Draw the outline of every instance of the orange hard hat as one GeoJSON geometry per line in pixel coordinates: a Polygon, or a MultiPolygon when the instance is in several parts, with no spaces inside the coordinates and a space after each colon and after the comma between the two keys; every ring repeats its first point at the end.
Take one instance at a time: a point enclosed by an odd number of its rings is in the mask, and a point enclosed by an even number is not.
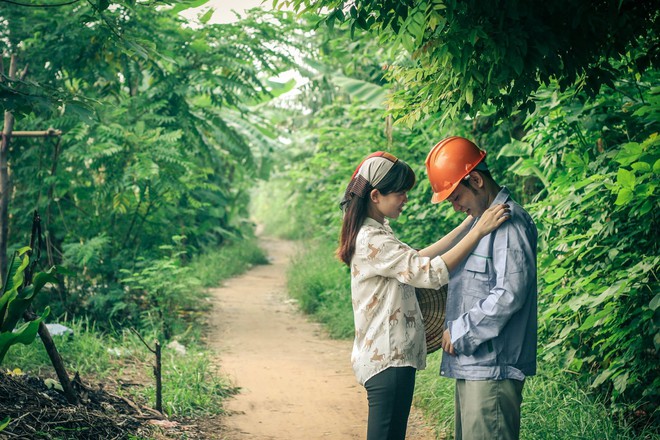
{"type": "Polygon", "coordinates": [[[431,150],[428,155],[425,162],[428,176],[433,192],[432,203],[438,203],[445,200],[454,190],[463,178],[473,170],[486,156],[486,152],[481,150],[472,142],[465,138],[457,136],[453,136],[445,139],[436,144],[431,150]]]}

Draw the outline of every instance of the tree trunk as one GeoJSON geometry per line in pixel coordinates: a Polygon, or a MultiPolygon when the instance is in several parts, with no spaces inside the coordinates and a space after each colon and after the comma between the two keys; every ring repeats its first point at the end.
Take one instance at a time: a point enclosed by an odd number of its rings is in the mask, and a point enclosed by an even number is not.
{"type": "MultiPolygon", "coordinates": [[[[14,119],[13,114],[9,111],[5,109],[4,116],[4,125],[2,133],[2,138],[0,146],[0,275],[2,280],[4,280],[7,268],[7,257],[8,219],[8,210],[10,194],[10,184],[8,164],[8,151],[14,124],[14,119]]],[[[16,58],[13,54],[11,57],[8,77],[13,80],[16,75],[16,58]]]]}

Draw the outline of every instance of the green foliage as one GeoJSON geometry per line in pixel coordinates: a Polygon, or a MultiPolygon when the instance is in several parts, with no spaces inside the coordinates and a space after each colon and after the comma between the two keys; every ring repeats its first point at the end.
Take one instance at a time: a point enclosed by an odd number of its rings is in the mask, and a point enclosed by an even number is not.
{"type": "Polygon", "coordinates": [[[313,233],[310,229],[311,224],[297,214],[304,211],[299,195],[289,180],[287,173],[277,173],[272,175],[268,181],[259,182],[252,194],[250,213],[255,222],[263,231],[265,235],[288,239],[301,239],[313,233]]]}
{"type": "Polygon", "coordinates": [[[594,97],[603,85],[612,85],[617,75],[613,63],[623,60],[635,71],[642,72],[657,62],[657,49],[631,56],[630,48],[652,47],[657,38],[657,29],[653,25],[659,14],[657,3],[650,1],[585,1],[577,5],[569,0],[549,2],[484,1],[428,1],[398,0],[353,2],[342,0],[279,0],[280,4],[291,6],[298,11],[312,11],[322,14],[322,21],[332,30],[346,22],[352,35],[359,29],[371,31],[380,44],[403,47],[412,57],[392,61],[388,78],[400,84],[390,105],[395,115],[403,117],[400,121],[411,125],[428,115],[443,111],[443,117],[456,118],[465,113],[474,114],[485,105],[494,105],[504,118],[519,107],[530,109],[534,107],[533,94],[541,86],[555,79],[563,90],[575,84],[594,97]],[[572,11],[569,20],[566,11],[572,11]]]}
{"type": "Polygon", "coordinates": [[[134,269],[120,271],[125,276],[120,281],[125,286],[128,298],[114,303],[110,312],[110,317],[123,312],[136,306],[140,315],[139,323],[142,327],[156,332],[158,339],[169,340],[175,335],[185,331],[185,325],[190,325],[194,319],[194,313],[202,309],[204,293],[200,287],[201,283],[190,271],[189,267],[183,267],[180,258],[183,253],[168,245],[160,247],[173,253],[170,256],[155,260],[138,260],[134,269]]]}
{"type": "MultiPolygon", "coordinates": [[[[154,356],[134,334],[128,331],[114,334],[104,334],[88,321],[72,321],[63,323],[73,330],[73,335],[56,339],[60,351],[66,355],[67,363],[85,379],[93,377],[100,380],[110,379],[136,383],[143,385],[115,391],[151,405],[155,400],[155,381],[152,368],[155,362],[154,356]]],[[[212,353],[191,342],[186,348],[186,356],[178,355],[174,350],[164,346],[162,350],[163,386],[163,397],[164,409],[169,416],[185,417],[218,414],[222,412],[222,400],[237,391],[212,365],[212,353]]],[[[45,374],[53,369],[41,343],[36,343],[11,352],[7,357],[6,364],[7,368],[19,368],[26,373],[35,374],[45,374]]]]}
{"type": "MultiPolygon", "coordinates": [[[[68,370],[78,372],[82,377],[93,375],[101,379],[112,376],[111,369],[112,357],[109,350],[116,345],[116,341],[108,335],[102,333],[90,320],[82,320],[65,321],[61,322],[73,331],[72,335],[53,336],[59,351],[66,360],[68,370]]],[[[18,346],[7,355],[6,362],[6,368],[11,369],[18,368],[23,371],[38,375],[51,375],[53,368],[50,360],[41,340],[37,339],[34,343],[28,346],[18,346]]]]}
{"type": "MultiPolygon", "coordinates": [[[[64,133],[60,140],[12,139],[9,155],[13,193],[10,209],[9,231],[28,230],[29,214],[36,208],[43,214],[49,265],[65,264],[78,275],[56,285],[49,300],[55,316],[93,316],[107,329],[112,325],[107,320],[135,323],[142,315],[157,321],[162,306],[145,303],[148,297],[135,292],[147,288],[160,289],[157,273],[186,262],[205,250],[250,237],[247,210],[252,179],[268,171],[268,155],[278,134],[255,107],[272,98],[267,79],[290,65],[286,34],[279,31],[292,21],[284,14],[278,14],[278,26],[257,10],[236,24],[191,27],[173,10],[120,1],[111,8],[97,8],[91,3],[45,9],[7,5],[0,14],[3,25],[0,36],[7,50],[17,55],[19,69],[30,63],[30,71],[24,81],[0,81],[3,108],[14,111],[16,131],[55,127],[64,133]],[[180,261],[174,261],[166,244],[175,236],[185,236],[180,261]],[[128,293],[120,279],[125,271],[148,280],[128,293]]],[[[190,289],[173,283],[171,292],[190,289]]],[[[166,317],[181,312],[165,311],[166,317]]]]}
{"type": "Polygon", "coordinates": [[[214,250],[210,249],[200,255],[194,257],[188,265],[189,273],[200,280],[202,287],[216,287],[223,281],[233,276],[244,272],[255,265],[262,264],[267,264],[268,260],[264,252],[259,246],[255,239],[246,239],[240,242],[230,243],[218,250],[214,250]]]}
{"type": "Polygon", "coordinates": [[[299,253],[293,258],[287,275],[288,289],[291,296],[298,301],[298,305],[306,313],[314,315],[315,319],[325,324],[331,337],[344,338],[351,336],[354,332],[351,303],[350,280],[347,268],[334,257],[333,244],[326,241],[304,242],[299,253]]]}
{"type": "Polygon", "coordinates": [[[1,432],[10,424],[8,423],[12,420],[8,417],[5,417],[4,419],[0,421],[0,432],[1,432]]]}
{"type": "MultiPolygon", "coordinates": [[[[219,370],[211,361],[212,354],[201,347],[193,346],[187,346],[185,356],[178,355],[170,350],[166,350],[163,359],[163,381],[165,385],[163,391],[164,412],[170,415],[175,415],[179,417],[203,416],[214,415],[223,413],[223,400],[238,392],[238,388],[230,385],[228,379],[222,376],[219,370]]],[[[155,402],[155,385],[149,385],[146,389],[142,390],[144,398],[151,402],[155,402]]]]}
{"type": "Polygon", "coordinates": [[[40,323],[49,315],[49,308],[45,309],[41,316],[34,320],[25,323],[16,329],[16,325],[23,317],[24,313],[30,306],[35,297],[48,282],[57,282],[53,275],[57,269],[52,268],[45,272],[31,273],[33,266],[30,259],[30,247],[25,247],[14,253],[7,269],[7,277],[0,293],[0,365],[11,346],[19,343],[26,345],[31,344],[36,336],[40,323]],[[26,281],[26,270],[29,270],[28,274],[31,279],[26,281]]]}
{"type": "MultiPolygon", "coordinates": [[[[660,255],[656,231],[660,230],[658,181],[660,150],[657,89],[640,84],[638,97],[631,85],[619,84],[618,93],[604,94],[599,99],[575,105],[571,96],[554,94],[558,102],[549,102],[527,121],[532,129],[526,139],[531,143],[535,161],[550,183],[546,196],[535,206],[536,217],[543,219],[541,235],[547,246],[539,260],[542,287],[540,320],[543,340],[547,342],[544,352],[548,361],[559,357],[567,370],[581,372],[591,386],[600,388],[616,402],[656,401],[660,378],[656,360],[658,351],[658,274],[660,255]]],[[[642,409],[650,413],[654,411],[655,405],[642,409]]]]}

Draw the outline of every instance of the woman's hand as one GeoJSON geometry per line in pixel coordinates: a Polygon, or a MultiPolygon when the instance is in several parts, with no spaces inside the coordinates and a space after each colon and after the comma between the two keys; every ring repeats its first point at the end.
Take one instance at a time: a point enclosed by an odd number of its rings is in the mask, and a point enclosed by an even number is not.
{"type": "Polygon", "coordinates": [[[510,209],[508,205],[504,204],[499,204],[489,208],[484,212],[475,226],[475,228],[481,236],[487,235],[499,227],[499,226],[510,218],[510,209]]]}
{"type": "MultiPolygon", "coordinates": [[[[466,258],[483,237],[499,227],[501,224],[510,218],[510,210],[508,205],[500,204],[487,209],[483,214],[475,226],[452,248],[440,256],[442,258],[450,272],[454,270],[464,258],[466,258]]],[[[436,246],[440,241],[435,244],[421,251],[420,254],[436,246]]]]}

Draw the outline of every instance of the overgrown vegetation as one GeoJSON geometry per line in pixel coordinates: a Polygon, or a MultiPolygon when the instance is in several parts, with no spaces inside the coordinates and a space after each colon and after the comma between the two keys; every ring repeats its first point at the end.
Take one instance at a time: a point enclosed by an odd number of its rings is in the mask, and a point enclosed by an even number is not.
{"type": "Polygon", "coordinates": [[[325,325],[331,337],[344,338],[354,335],[351,302],[346,300],[350,295],[350,280],[347,270],[342,266],[338,265],[334,255],[333,243],[321,241],[306,241],[301,250],[292,260],[287,276],[287,286],[289,294],[298,301],[299,307],[306,313],[313,315],[325,325]]]}
{"type": "MultiPolygon", "coordinates": [[[[605,436],[658,435],[660,264],[658,177],[660,173],[660,96],[658,67],[657,2],[642,0],[528,3],[514,2],[285,0],[278,2],[305,11],[293,20],[290,14],[253,12],[238,24],[213,25],[207,12],[191,27],[178,14],[194,3],[171,0],[156,8],[129,0],[76,3],[45,9],[6,3],[0,13],[0,38],[6,67],[14,54],[18,73],[0,72],[0,104],[16,118],[13,130],[60,129],[64,135],[52,138],[4,137],[0,160],[12,172],[0,174],[0,221],[12,244],[25,243],[33,210],[42,213],[45,234],[44,267],[64,265],[77,275],[60,279],[32,303],[39,313],[50,305],[50,319],[89,323],[94,329],[126,343],[122,329],[134,327],[148,339],[177,340],[194,348],[206,304],[202,289],[235,272],[235,261],[263,261],[252,244],[253,224],[247,220],[250,194],[266,208],[255,210],[259,225],[312,241],[290,273],[290,288],[304,309],[320,317],[337,337],[351,334],[347,272],[331,257],[341,217],[337,205],[354,165],[370,151],[388,150],[411,163],[419,178],[403,216],[393,226],[404,241],[419,247],[448,231],[461,219],[444,206],[432,206],[423,165],[428,150],[445,135],[465,135],[487,150],[492,173],[528,207],[539,227],[541,377],[531,381],[527,392],[549,397],[551,409],[538,402],[537,411],[567,410],[551,428],[573,438],[585,426],[605,436]],[[295,82],[278,83],[271,78],[294,66],[303,78],[295,95],[286,94],[295,82]],[[614,421],[599,431],[591,421],[600,416],[614,421]],[[217,248],[235,253],[212,257],[217,248]],[[254,180],[271,176],[264,186],[254,180]]],[[[93,351],[103,344],[90,342],[78,361],[95,374],[93,351]]],[[[201,408],[175,396],[170,410],[188,414],[201,408]]],[[[420,395],[438,396],[435,381],[427,381],[420,395]]],[[[200,383],[191,389],[202,394],[217,391],[200,383]]],[[[204,365],[192,362],[190,369],[197,371],[204,365]]]]}
{"type": "MultiPolygon", "coordinates": [[[[89,322],[69,322],[73,334],[54,337],[57,344],[66,357],[67,364],[75,368],[80,375],[81,381],[89,389],[84,394],[86,398],[93,395],[90,406],[98,405],[100,396],[112,398],[130,409],[140,409],[153,418],[159,417],[153,409],[156,391],[153,375],[154,356],[132,332],[126,331],[112,335],[99,333],[89,322]]],[[[172,420],[184,421],[189,417],[209,416],[222,413],[223,400],[238,390],[213,368],[212,353],[195,343],[185,344],[185,354],[181,347],[163,346],[163,412],[172,420]]],[[[106,402],[101,411],[104,420],[87,420],[86,405],[69,406],[56,414],[57,408],[52,400],[44,403],[53,413],[52,423],[57,421],[70,429],[60,429],[61,436],[50,437],[44,432],[42,438],[88,438],[85,433],[95,433],[103,425],[112,424],[115,416],[119,433],[135,424],[146,438],[178,438],[146,435],[157,428],[145,424],[144,413],[139,420],[128,416],[126,421],[106,402]]],[[[37,384],[42,378],[50,388],[57,387],[57,381],[52,379],[52,371],[41,341],[11,351],[6,364],[14,379],[23,379],[26,384],[37,384]]],[[[15,419],[18,426],[25,422],[18,419],[39,420],[38,408],[33,408],[25,398],[21,411],[23,416],[15,419]]],[[[57,426],[50,425],[45,431],[57,432],[57,426]]],[[[42,390],[34,389],[32,394],[43,395],[42,390]]],[[[24,385],[23,393],[30,390],[24,385]]],[[[13,430],[15,425],[10,423],[9,428],[13,430]]],[[[32,427],[39,429],[39,423],[32,427]]]]}
{"type": "MultiPolygon", "coordinates": [[[[212,354],[200,343],[200,336],[204,326],[204,313],[208,308],[206,297],[196,276],[205,275],[217,282],[243,271],[251,265],[263,263],[266,258],[254,242],[246,242],[238,246],[226,247],[218,251],[200,256],[183,270],[176,272],[175,282],[179,285],[195,286],[192,290],[179,289],[175,286],[166,292],[160,292],[163,296],[172,298],[167,305],[174,311],[185,312],[194,316],[183,318],[175,313],[170,322],[180,326],[186,321],[190,326],[182,328],[171,339],[177,343],[170,345],[163,339],[163,408],[166,414],[179,418],[222,413],[222,399],[236,391],[213,367],[212,354]],[[185,354],[176,349],[178,345],[185,349],[185,354]],[[214,266],[221,261],[223,266],[214,266]]],[[[71,372],[79,373],[83,378],[92,378],[116,389],[121,394],[153,406],[155,401],[155,382],[153,376],[154,356],[129,328],[116,327],[109,331],[102,331],[95,322],[85,318],[61,322],[72,329],[72,334],[56,337],[56,342],[71,372]]],[[[53,377],[52,367],[41,342],[37,340],[34,344],[14,346],[9,352],[2,368],[11,371],[16,369],[33,375],[53,377]]],[[[144,331],[141,336],[147,341],[163,337],[160,326],[154,324],[149,332],[144,331]]],[[[156,291],[157,286],[164,286],[159,278],[154,286],[149,286],[148,291],[156,291]]],[[[146,284],[148,276],[140,279],[146,284]]]]}
{"type": "MultiPolygon", "coordinates": [[[[539,386],[553,389],[553,381],[567,384],[561,391],[601,406],[616,424],[610,437],[633,428],[647,436],[658,435],[659,348],[658,329],[660,249],[655,231],[660,231],[658,177],[660,173],[660,122],[656,30],[646,27],[622,35],[612,31],[636,15],[644,22],[658,18],[658,6],[622,2],[616,15],[606,12],[615,4],[599,5],[593,16],[577,15],[573,27],[588,33],[604,30],[592,20],[597,16],[612,26],[597,41],[621,37],[609,51],[591,47],[589,56],[578,59],[558,52],[552,54],[565,63],[551,67],[527,53],[520,52],[524,63],[521,72],[506,73],[515,63],[500,35],[485,31],[497,17],[525,29],[545,4],[518,10],[505,2],[500,7],[450,2],[373,2],[348,5],[343,2],[322,1],[305,4],[307,11],[318,11],[329,28],[321,26],[317,35],[318,59],[327,65],[319,73],[333,72],[353,78],[352,87],[334,84],[325,106],[303,94],[300,101],[316,110],[296,119],[296,136],[290,139],[295,150],[308,152],[282,167],[281,190],[274,185],[274,194],[287,194],[287,205],[301,207],[294,222],[305,225],[328,246],[314,245],[313,250],[331,249],[336,240],[341,217],[337,205],[355,164],[370,151],[387,149],[412,164],[420,179],[402,216],[392,225],[405,242],[421,247],[455,226],[460,217],[444,206],[432,206],[423,165],[428,150],[441,139],[452,134],[468,136],[489,152],[487,161],[498,181],[511,189],[518,200],[527,205],[539,228],[540,322],[540,366],[549,371],[539,386]],[[474,73],[491,67],[512,84],[498,89],[485,73],[480,80],[474,73]],[[373,88],[391,91],[388,114],[400,117],[393,126],[373,88]],[[413,57],[393,50],[398,39],[413,57]],[[339,47],[350,47],[361,56],[350,57],[339,47]],[[465,45],[466,31],[479,36],[465,45]],[[536,71],[538,75],[522,75],[522,70],[536,71]],[[595,74],[605,68],[607,75],[595,74]]],[[[302,296],[302,304],[313,311],[324,310],[324,298],[339,290],[349,302],[345,281],[339,278],[320,288],[316,274],[309,279],[311,297],[302,296]]],[[[578,34],[553,34],[551,46],[578,34]]],[[[300,258],[313,267],[314,255],[300,258]]],[[[285,2],[302,7],[304,2],[285,2]]]]}
{"type": "MultiPolygon", "coordinates": [[[[49,300],[54,316],[89,316],[106,330],[110,324],[143,327],[162,318],[157,313],[180,313],[167,307],[168,298],[156,284],[160,276],[176,296],[178,289],[189,290],[190,286],[175,284],[184,264],[209,249],[250,239],[253,229],[247,221],[250,181],[268,170],[265,154],[272,146],[274,136],[258,112],[247,112],[248,107],[271,99],[279,84],[267,80],[290,64],[286,43],[273,22],[266,21],[256,12],[239,24],[191,26],[177,14],[190,4],[161,9],[128,1],[100,5],[84,3],[53,8],[33,8],[7,3],[0,14],[3,66],[13,54],[18,71],[30,64],[25,80],[13,79],[4,71],[0,85],[2,107],[15,117],[14,131],[54,127],[64,133],[58,139],[12,138],[6,152],[11,170],[11,192],[2,192],[9,205],[7,217],[1,220],[10,232],[10,243],[22,243],[35,208],[42,216],[45,236],[44,265],[64,265],[77,274],[56,285],[56,294],[49,300]]],[[[164,337],[169,337],[173,329],[162,327],[164,337]]]]}

